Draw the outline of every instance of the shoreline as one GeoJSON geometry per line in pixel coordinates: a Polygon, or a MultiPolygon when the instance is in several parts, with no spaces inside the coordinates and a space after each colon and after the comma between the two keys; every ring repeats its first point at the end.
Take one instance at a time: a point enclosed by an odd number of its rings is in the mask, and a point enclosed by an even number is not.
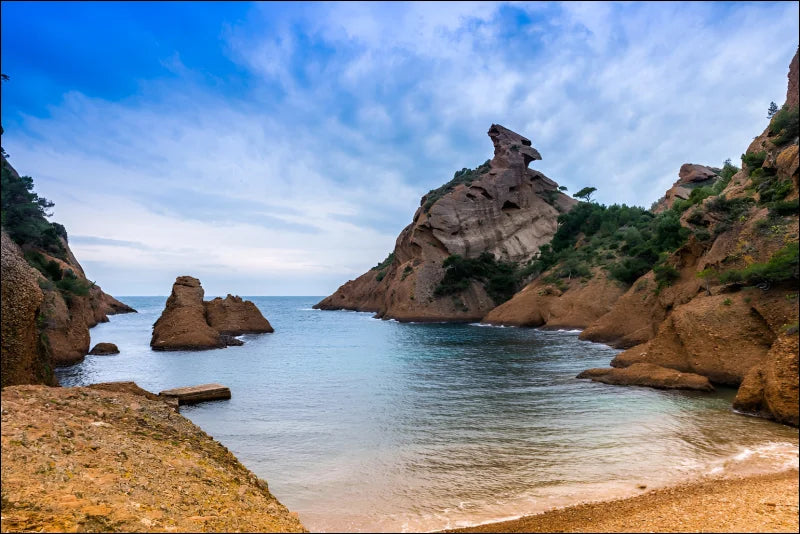
{"type": "Polygon", "coordinates": [[[725,532],[790,532],[798,530],[798,491],[800,487],[800,473],[797,468],[779,471],[741,476],[708,476],[688,482],[654,489],[642,494],[624,498],[582,503],[508,520],[491,522],[465,527],[442,530],[437,532],[639,532],[647,531],[668,532],[718,531],[725,532]]]}

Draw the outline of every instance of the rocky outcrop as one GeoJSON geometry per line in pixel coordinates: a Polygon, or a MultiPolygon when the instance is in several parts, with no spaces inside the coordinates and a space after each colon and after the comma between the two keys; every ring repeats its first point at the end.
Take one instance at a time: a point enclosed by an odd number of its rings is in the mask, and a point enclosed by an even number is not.
{"type": "Polygon", "coordinates": [[[770,418],[782,423],[798,427],[798,404],[800,400],[798,393],[798,354],[800,350],[797,334],[782,335],[771,347],[763,364],[753,366],[744,377],[733,404],[735,410],[770,418]]]}
{"type": "Polygon", "coordinates": [[[105,532],[145,532],[166,531],[189,532],[305,532],[297,516],[285,508],[270,492],[267,484],[241,464],[231,452],[160,399],[152,399],[152,394],[135,394],[140,389],[133,384],[129,387],[53,388],[41,386],[14,386],[2,390],[2,460],[0,468],[2,479],[2,531],[105,532]]]}
{"type": "Polygon", "coordinates": [[[670,209],[678,198],[684,200],[689,198],[693,189],[713,185],[720,177],[719,175],[720,169],[713,168],[702,165],[689,163],[684,163],[679,170],[679,178],[667,192],[655,205],[652,210],[656,214],[670,209]]]}
{"type": "Polygon", "coordinates": [[[508,301],[490,311],[481,321],[488,324],[558,328],[584,328],[609,312],[617,300],[626,290],[619,283],[608,279],[605,273],[598,269],[590,280],[584,282],[578,279],[574,279],[566,283],[568,287],[559,289],[555,284],[539,279],[529,284],[508,301]]]}
{"type": "Polygon", "coordinates": [[[117,346],[112,343],[102,342],[96,344],[89,352],[90,355],[108,355],[117,354],[120,352],[117,346]]]}
{"type": "Polygon", "coordinates": [[[235,336],[250,333],[271,333],[275,331],[253,302],[244,300],[240,297],[228,294],[225,299],[218,297],[210,301],[204,302],[207,323],[214,329],[224,335],[235,336]]]}
{"type": "Polygon", "coordinates": [[[557,184],[539,172],[528,168],[529,163],[542,158],[528,139],[499,125],[492,125],[488,133],[494,146],[494,158],[476,169],[459,171],[450,182],[422,197],[412,222],[400,234],[390,261],[341,286],[335,293],[314,306],[320,309],[345,309],[376,312],[377,316],[405,321],[476,321],[497,305],[480,281],[471,280],[464,289],[454,294],[444,295],[434,292],[446,273],[442,264],[451,254],[473,259],[488,251],[499,261],[524,262],[537,255],[540,246],[550,241],[557,228],[557,217],[577,202],[560,192],[557,184]]]}
{"type": "Polygon", "coordinates": [[[3,387],[15,384],[35,383],[52,385],[56,383],[49,354],[40,337],[40,329],[36,322],[44,295],[37,282],[39,274],[25,260],[20,249],[3,230],[2,235],[0,280],[2,288],[0,326],[1,330],[0,343],[2,350],[0,379],[3,387]]]}
{"type": "MultiPolygon", "coordinates": [[[[665,260],[676,272],[675,279],[666,286],[657,286],[653,271],[638,279],[616,302],[610,311],[593,322],[580,334],[582,339],[605,342],[627,349],[612,360],[611,365],[619,371],[591,370],[587,374],[613,377],[624,371],[640,376],[639,383],[646,381],[649,372],[655,381],[665,369],[703,376],[713,383],[740,387],[734,405],[737,410],[771,418],[783,423],[798,426],[798,349],[797,320],[799,311],[797,257],[792,264],[784,260],[780,281],[770,282],[772,275],[741,282],[723,282],[724,274],[734,270],[742,272],[755,266],[765,269],[776,257],[776,253],[798,242],[798,217],[796,209],[785,209],[798,199],[798,140],[776,142],[776,133],[768,128],[751,142],[746,154],[761,156],[746,158],[741,170],[733,176],[719,197],[710,197],[697,204],[698,224],[713,238],[700,241],[694,237],[665,260]],[[783,203],[775,203],[768,197],[777,187],[781,187],[783,203]]],[[[788,106],[797,105],[797,58],[795,54],[789,76],[788,106]]],[[[688,183],[695,177],[702,183],[711,179],[710,171],[683,166],[681,179],[688,183]]],[[[685,214],[681,223],[688,225],[685,214]]]]}
{"type": "Polygon", "coordinates": [[[265,333],[274,331],[269,323],[251,301],[243,301],[240,297],[228,295],[225,299],[217,298],[208,302],[203,301],[204,291],[198,279],[190,276],[178,276],[173,286],[171,294],[166,303],[165,309],[154,325],[151,343],[152,350],[202,350],[220,348],[232,345],[243,345],[242,341],[232,337],[245,333],[265,333]]]}
{"type": "Polygon", "coordinates": [[[707,377],[692,373],[685,373],[653,364],[645,363],[637,363],[625,368],[595,368],[586,370],[577,375],[577,379],[590,379],[597,382],[616,385],[643,386],[661,389],[682,389],[704,391],[713,391],[714,389],[707,377]]]}

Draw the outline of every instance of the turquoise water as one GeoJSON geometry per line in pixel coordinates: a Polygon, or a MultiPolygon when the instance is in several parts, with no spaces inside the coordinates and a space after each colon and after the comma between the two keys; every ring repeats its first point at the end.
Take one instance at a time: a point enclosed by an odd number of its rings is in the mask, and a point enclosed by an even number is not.
{"type": "Polygon", "coordinates": [[[232,400],[182,407],[182,413],[230,449],[246,466],[268,481],[271,491],[313,531],[433,530],[507,518],[581,501],[635,494],[640,483],[652,487],[711,473],[735,473],[797,466],[798,430],[731,412],[732,389],[708,394],[610,386],[573,378],[584,368],[606,366],[617,350],[577,339],[578,332],[440,324],[407,324],[373,319],[369,313],[311,310],[320,297],[250,297],[275,327],[274,334],[242,336],[245,346],[198,352],[154,352],[149,349],[151,327],[163,309],[166,297],[121,297],[140,313],[119,315],[91,330],[92,344],[103,341],[117,343],[120,355],[87,357],[83,363],[56,371],[63,386],[82,385],[100,381],[133,380],[150,391],[217,381],[232,388],[232,400]]]}

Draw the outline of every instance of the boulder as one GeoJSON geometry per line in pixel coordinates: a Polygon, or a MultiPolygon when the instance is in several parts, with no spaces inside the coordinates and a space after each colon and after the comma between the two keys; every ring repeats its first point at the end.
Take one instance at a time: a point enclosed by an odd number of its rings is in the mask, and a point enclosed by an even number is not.
{"type": "Polygon", "coordinates": [[[90,355],[106,355],[117,354],[120,352],[117,346],[112,343],[102,342],[96,344],[89,352],[90,355]]]}
{"type": "Polygon", "coordinates": [[[682,389],[704,391],[713,391],[714,389],[707,377],[692,373],[685,373],[648,363],[637,363],[625,368],[593,368],[582,372],[575,378],[584,379],[590,379],[598,382],[615,385],[629,385],[643,386],[661,389],[682,389]]]}
{"type": "Polygon", "coordinates": [[[230,336],[236,336],[247,333],[271,333],[275,331],[253,302],[245,300],[238,296],[228,294],[225,299],[219,297],[204,303],[206,311],[206,319],[209,325],[222,334],[230,336]]]}

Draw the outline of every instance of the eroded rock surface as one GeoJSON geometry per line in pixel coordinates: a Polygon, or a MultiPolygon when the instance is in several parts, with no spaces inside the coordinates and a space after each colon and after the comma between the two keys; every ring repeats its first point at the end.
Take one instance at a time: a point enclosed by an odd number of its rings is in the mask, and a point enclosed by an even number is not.
{"type": "Polygon", "coordinates": [[[234,336],[250,333],[271,333],[275,331],[253,302],[245,300],[238,296],[228,294],[225,299],[218,297],[210,301],[205,302],[206,318],[209,325],[222,334],[234,336]]]}
{"type": "Polygon", "coordinates": [[[173,286],[171,294],[161,315],[153,326],[151,346],[154,350],[201,350],[221,348],[233,345],[243,345],[242,341],[233,337],[245,333],[266,333],[275,331],[251,301],[244,301],[240,297],[229,295],[224,299],[216,298],[211,301],[203,302],[204,291],[199,280],[190,276],[178,276],[173,286]]]}
{"type": "Polygon", "coordinates": [[[347,309],[376,312],[378,316],[406,321],[474,321],[480,319],[497,304],[480,283],[474,281],[456,295],[439,296],[434,293],[445,273],[442,264],[447,257],[455,254],[474,259],[487,251],[499,260],[519,262],[528,260],[538,253],[539,247],[551,240],[557,229],[557,217],[577,202],[559,191],[558,184],[537,171],[527,168],[529,163],[542,158],[528,139],[495,123],[488,132],[494,147],[494,158],[472,171],[462,170],[447,184],[423,196],[411,223],[398,236],[391,263],[379,269],[371,270],[346,284],[314,307],[322,309],[347,309]]]}
{"type": "Polygon", "coordinates": [[[692,373],[685,373],[653,364],[645,363],[637,363],[625,368],[595,368],[586,370],[580,373],[576,378],[587,379],[608,384],[619,385],[632,385],[650,387],[660,389],[683,389],[705,391],[713,391],[713,387],[707,377],[692,373]]]}
{"type": "Polygon", "coordinates": [[[2,390],[2,461],[0,465],[3,496],[1,530],[6,531],[82,532],[305,532],[296,515],[285,508],[269,491],[267,484],[247,469],[223,446],[161,400],[124,390],[120,385],[99,386],[92,388],[53,388],[42,386],[14,386],[2,390]]]}

